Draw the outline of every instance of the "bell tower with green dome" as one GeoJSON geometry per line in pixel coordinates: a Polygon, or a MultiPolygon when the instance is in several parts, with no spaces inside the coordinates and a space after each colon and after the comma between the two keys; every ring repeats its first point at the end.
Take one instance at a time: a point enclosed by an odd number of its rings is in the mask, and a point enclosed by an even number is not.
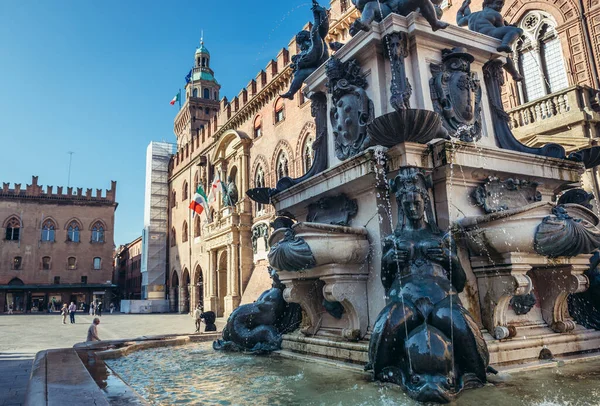
{"type": "Polygon", "coordinates": [[[210,53],[201,38],[200,45],[196,50],[194,56],[194,66],[186,78],[185,95],[185,101],[181,109],[174,120],[174,131],[177,137],[177,145],[179,147],[190,141],[193,135],[198,135],[203,127],[208,125],[210,119],[218,113],[220,85],[215,78],[214,72],[211,68],[211,58],[210,53]]]}

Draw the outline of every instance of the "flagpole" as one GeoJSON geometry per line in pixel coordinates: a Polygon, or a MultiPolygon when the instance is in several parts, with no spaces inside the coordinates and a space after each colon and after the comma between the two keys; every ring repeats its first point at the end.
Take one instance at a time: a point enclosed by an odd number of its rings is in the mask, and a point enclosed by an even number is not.
{"type": "Polygon", "coordinates": [[[178,100],[179,106],[179,110],[181,110],[181,89],[179,89],[179,93],[178,93],[179,95],[178,100]]]}

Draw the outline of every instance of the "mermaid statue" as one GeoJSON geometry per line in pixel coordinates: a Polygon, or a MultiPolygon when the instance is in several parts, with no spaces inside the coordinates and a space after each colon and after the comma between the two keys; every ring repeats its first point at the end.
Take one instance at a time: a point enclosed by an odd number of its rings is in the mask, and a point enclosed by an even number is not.
{"type": "Polygon", "coordinates": [[[387,306],[381,311],[374,326],[369,346],[369,363],[366,369],[372,369],[376,379],[400,384],[410,396],[418,401],[448,403],[463,389],[482,386],[485,382],[489,359],[487,348],[480,330],[470,314],[462,305],[458,295],[465,287],[466,275],[458,259],[455,246],[450,235],[444,235],[435,224],[429,191],[432,179],[417,168],[404,167],[390,184],[398,204],[398,224],[394,232],[384,240],[381,267],[381,277],[386,293],[387,306]]]}
{"type": "Polygon", "coordinates": [[[269,273],[272,280],[272,288],[262,293],[258,299],[253,303],[242,305],[232,312],[222,333],[222,338],[213,342],[214,350],[236,351],[260,354],[268,353],[280,349],[283,334],[293,331],[299,327],[301,320],[301,309],[298,304],[285,302],[283,295],[284,287],[274,269],[269,267],[269,273]]]}

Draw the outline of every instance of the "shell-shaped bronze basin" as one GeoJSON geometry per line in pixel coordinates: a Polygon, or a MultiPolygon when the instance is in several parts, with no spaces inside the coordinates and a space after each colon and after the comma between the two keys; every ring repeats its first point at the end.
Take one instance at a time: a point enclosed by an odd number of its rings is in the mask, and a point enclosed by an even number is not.
{"type": "Polygon", "coordinates": [[[449,139],[447,131],[443,128],[441,119],[439,115],[432,111],[420,109],[406,109],[392,112],[376,118],[371,122],[367,128],[368,134],[371,140],[371,145],[380,145],[386,147],[391,147],[403,142],[411,142],[425,144],[434,139],[438,138],[449,139]]]}

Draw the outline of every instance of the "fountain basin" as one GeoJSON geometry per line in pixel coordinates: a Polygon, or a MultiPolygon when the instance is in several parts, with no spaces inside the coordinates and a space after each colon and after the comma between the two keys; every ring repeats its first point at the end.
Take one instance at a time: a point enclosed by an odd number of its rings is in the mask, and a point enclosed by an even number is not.
{"type": "MultiPolygon", "coordinates": [[[[295,236],[295,241],[303,240],[311,251],[314,258],[314,264],[303,269],[308,269],[330,264],[359,264],[365,261],[369,253],[369,243],[367,239],[367,230],[363,228],[350,227],[317,223],[302,222],[294,225],[290,228],[295,236]]],[[[282,248],[287,246],[288,250],[282,254],[281,261],[273,261],[270,253],[271,265],[279,271],[287,271],[294,270],[285,266],[286,258],[295,252],[291,242],[286,240],[286,234],[290,229],[280,229],[273,232],[269,240],[269,246],[274,247],[278,246],[282,248]]]]}
{"type": "MultiPolygon", "coordinates": [[[[486,215],[467,217],[461,219],[455,223],[460,228],[464,235],[463,239],[472,256],[491,257],[496,257],[513,252],[529,253],[536,254],[536,236],[539,227],[545,218],[553,215],[553,210],[556,206],[549,202],[538,202],[518,208],[492,213],[486,215]]],[[[585,207],[575,204],[566,204],[564,206],[570,216],[592,226],[597,226],[599,222],[598,217],[585,207]]],[[[577,243],[573,239],[573,244],[577,243]]]]}
{"type": "Polygon", "coordinates": [[[371,141],[371,145],[380,145],[386,147],[391,147],[404,142],[410,142],[424,144],[437,138],[449,139],[447,131],[443,128],[441,119],[439,115],[433,111],[421,109],[406,109],[395,111],[378,117],[374,119],[367,129],[368,135],[371,141]]]}
{"type": "Polygon", "coordinates": [[[350,227],[318,223],[296,223],[290,228],[283,228],[275,231],[270,238],[269,262],[278,272],[280,280],[286,287],[283,293],[284,299],[289,303],[299,303],[307,317],[301,332],[306,335],[322,334],[336,336],[353,341],[363,338],[367,333],[368,326],[367,281],[369,272],[368,261],[370,247],[365,228],[350,227]],[[331,311],[335,307],[339,311],[331,311]]]}

